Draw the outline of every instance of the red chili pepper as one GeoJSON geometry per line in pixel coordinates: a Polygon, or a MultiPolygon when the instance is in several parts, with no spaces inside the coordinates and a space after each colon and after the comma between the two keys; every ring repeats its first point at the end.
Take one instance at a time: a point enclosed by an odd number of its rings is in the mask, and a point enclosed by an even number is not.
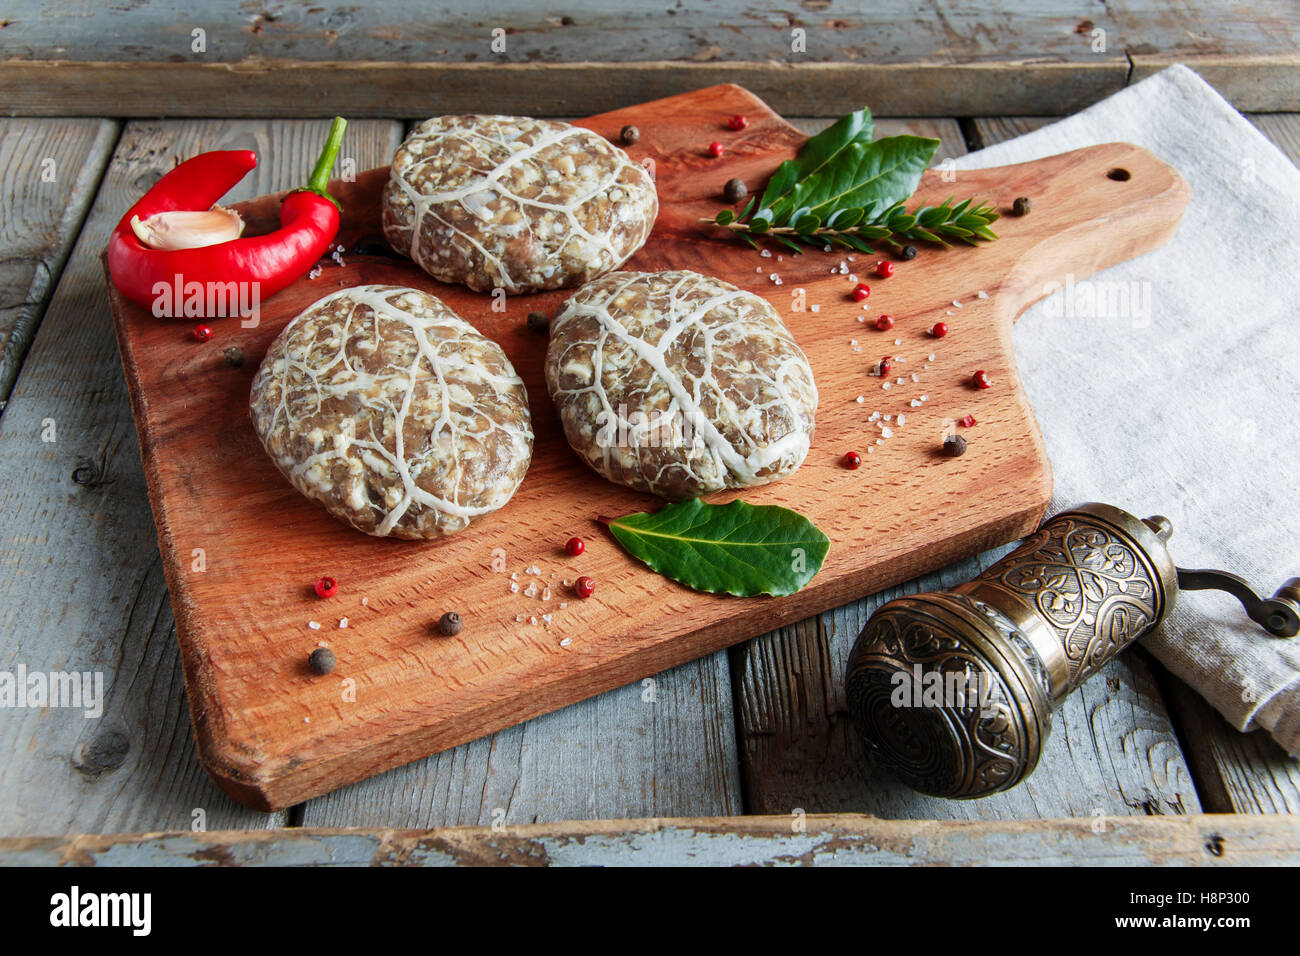
{"type": "Polygon", "coordinates": [[[213,151],[193,157],[167,173],[121,218],[108,243],[107,258],[111,279],[125,297],[150,310],[160,295],[159,283],[168,291],[178,284],[239,282],[256,283],[259,299],[270,297],[310,270],[330,246],[340,227],[340,208],[326,190],[347,122],[336,116],[324,148],[306,186],[287,195],[281,204],[279,229],[266,235],[236,239],[202,247],[168,250],[153,249],[140,241],[130,225],[134,216],[144,220],[158,213],[185,210],[208,210],[258,163],[252,150],[213,151]]]}

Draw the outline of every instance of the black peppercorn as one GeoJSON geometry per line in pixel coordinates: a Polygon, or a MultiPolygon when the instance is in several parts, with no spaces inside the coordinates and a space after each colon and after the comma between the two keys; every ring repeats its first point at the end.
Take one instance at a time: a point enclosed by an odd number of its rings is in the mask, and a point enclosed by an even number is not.
{"type": "Polygon", "coordinates": [[[453,636],[460,633],[462,626],[462,620],[459,614],[450,611],[443,614],[439,621],[438,628],[439,632],[445,636],[453,636]]]}
{"type": "Polygon", "coordinates": [[[318,648],[310,654],[308,661],[311,671],[317,675],[325,675],[330,673],[336,668],[336,658],[333,652],[328,648],[318,648]]]}
{"type": "Polygon", "coordinates": [[[620,133],[621,142],[625,145],[632,145],[638,142],[640,137],[639,129],[634,125],[628,125],[623,127],[620,133]]]}
{"type": "Polygon", "coordinates": [[[732,178],[726,182],[724,189],[724,197],[726,202],[734,204],[741,201],[747,196],[748,192],[747,188],[744,182],[738,178],[732,178]]]}
{"type": "Polygon", "coordinates": [[[950,457],[958,457],[964,454],[967,448],[967,443],[964,437],[960,435],[950,435],[945,438],[943,444],[943,450],[946,455],[950,457]]]}
{"type": "Polygon", "coordinates": [[[1012,206],[1012,211],[1014,215],[1019,216],[1027,215],[1031,211],[1032,203],[1030,199],[1022,196],[1015,199],[1012,206]]]}
{"type": "Polygon", "coordinates": [[[241,349],[232,346],[223,350],[223,354],[226,364],[232,367],[238,367],[242,366],[244,360],[244,356],[241,349]]]}
{"type": "Polygon", "coordinates": [[[544,313],[539,311],[533,311],[528,313],[526,321],[527,328],[534,333],[543,335],[548,333],[550,320],[548,316],[544,313]]]}
{"type": "Polygon", "coordinates": [[[917,248],[913,245],[909,244],[902,247],[898,254],[900,259],[905,260],[911,260],[915,258],[917,254],[917,248]]]}

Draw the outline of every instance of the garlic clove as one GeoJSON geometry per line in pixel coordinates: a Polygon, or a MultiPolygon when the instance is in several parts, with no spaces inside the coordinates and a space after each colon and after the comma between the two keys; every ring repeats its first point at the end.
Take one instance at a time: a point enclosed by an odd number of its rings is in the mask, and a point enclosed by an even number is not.
{"type": "Polygon", "coordinates": [[[167,251],[207,247],[236,239],[241,235],[245,224],[235,211],[218,206],[206,211],[177,210],[158,213],[142,221],[137,215],[131,218],[131,227],[137,238],[152,250],[167,251]]]}

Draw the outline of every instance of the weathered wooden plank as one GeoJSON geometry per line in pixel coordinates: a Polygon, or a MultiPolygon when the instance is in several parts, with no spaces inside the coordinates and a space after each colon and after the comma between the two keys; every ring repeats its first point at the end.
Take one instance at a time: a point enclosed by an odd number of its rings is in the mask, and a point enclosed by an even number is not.
{"type": "Polygon", "coordinates": [[[605,0],[574,0],[562,16],[520,2],[494,8],[431,8],[418,0],[391,0],[365,9],[298,6],[258,8],[236,0],[220,0],[196,11],[173,0],[144,0],[91,11],[48,0],[13,0],[0,33],[0,80],[9,91],[4,108],[14,114],[208,115],[311,115],[334,112],[397,117],[481,109],[484,101],[513,112],[561,115],[580,103],[593,112],[724,82],[741,82],[782,112],[836,116],[866,100],[882,115],[1067,114],[1173,61],[1191,62],[1242,109],[1294,109],[1300,101],[1300,11],[1288,0],[1260,0],[1238,14],[1211,0],[1118,0],[1108,3],[1013,0],[995,5],[891,0],[860,6],[811,0],[794,9],[778,0],[729,0],[664,10],[605,0]]]}
{"type": "Polygon", "coordinates": [[[0,60],[0,84],[7,92],[0,113],[11,115],[221,116],[254,117],[270,113],[288,118],[334,114],[400,118],[491,109],[525,115],[565,115],[585,106],[594,114],[727,82],[741,84],[783,114],[838,116],[869,102],[880,116],[938,116],[973,115],[994,110],[1016,115],[1076,111],[1124,87],[1130,65],[1124,58],[1070,63],[1036,61],[904,64],[731,62],[707,63],[669,61],[525,64],[268,61],[259,58],[233,63],[202,62],[121,64],[110,61],[58,61],[0,60]]]}
{"type": "Polygon", "coordinates": [[[1130,82],[1137,82],[1173,64],[1182,63],[1195,70],[1240,110],[1300,110],[1300,7],[1290,0],[1259,0],[1235,9],[1207,0],[1174,3],[1149,0],[1108,0],[1105,7],[1115,22],[1133,67],[1130,82]]]}
{"type": "Polygon", "coordinates": [[[333,60],[411,62],[548,62],[729,61],[910,63],[1003,60],[1092,61],[1098,58],[1090,31],[1099,27],[1109,32],[1111,56],[1123,57],[1118,25],[1103,4],[1046,0],[1005,0],[995,6],[948,1],[919,5],[909,0],[878,0],[870,5],[811,0],[795,6],[778,0],[717,0],[711,3],[655,6],[611,0],[568,0],[561,13],[519,0],[486,6],[449,4],[433,7],[419,0],[387,0],[363,8],[273,4],[263,8],[235,0],[212,0],[198,9],[177,0],[142,0],[88,10],[52,0],[10,0],[0,41],[6,56],[40,59],[147,61],[333,60]],[[196,50],[195,28],[202,30],[202,50],[196,50]]]}
{"type": "MultiPolygon", "coordinates": [[[[869,757],[849,722],[843,695],[844,667],[854,641],[875,607],[901,594],[951,587],[976,575],[1007,549],[998,550],[769,635],[735,650],[747,809],[756,813],[789,812],[796,808],[819,812],[856,810],[890,817],[960,819],[1184,813],[1200,809],[1191,778],[1147,667],[1121,659],[1071,697],[1055,716],[1052,733],[1039,768],[1020,788],[978,801],[947,801],[916,794],[895,781],[869,757]]],[[[949,156],[965,152],[963,137],[954,120],[942,125],[888,120],[880,124],[880,136],[906,131],[940,137],[949,156]]]]}
{"type": "MultiPolygon", "coordinates": [[[[251,146],[263,161],[231,196],[244,198],[301,183],[325,133],[322,122],[177,122],[131,124],[125,129],[0,422],[0,533],[6,597],[0,604],[0,670],[100,672],[104,689],[103,716],[86,720],[79,709],[7,709],[0,739],[0,833],[25,834],[165,828],[275,826],[285,815],[263,816],[236,806],[207,779],[195,757],[170,608],[162,575],[126,391],[108,310],[99,256],[111,228],[134,197],[172,166],[174,160],[210,148],[251,146]]],[[[362,168],[384,162],[396,144],[398,124],[372,121],[352,124],[344,152],[362,168]]]]}
{"type": "Polygon", "coordinates": [[[1076,865],[1103,866],[1294,866],[1300,864],[1300,820],[1287,816],[1192,815],[1184,817],[1103,818],[1005,822],[897,821],[847,814],[574,822],[493,828],[450,828],[430,830],[358,829],[290,829],[266,832],[156,833],[135,835],[0,839],[0,865],[29,866],[321,865],[424,866],[487,865],[510,866],[710,866],[873,865],[881,866],[1076,865]]]}
{"type": "Polygon", "coordinates": [[[9,119],[0,121],[0,198],[6,213],[0,221],[0,408],[2,412],[21,365],[92,200],[118,132],[117,124],[107,119],[9,119]]]}
{"type": "Polygon", "coordinates": [[[400,826],[507,825],[545,821],[690,814],[727,815],[742,812],[730,681],[726,653],[719,652],[645,681],[616,690],[381,775],[303,804],[300,820],[303,826],[400,826]]]}

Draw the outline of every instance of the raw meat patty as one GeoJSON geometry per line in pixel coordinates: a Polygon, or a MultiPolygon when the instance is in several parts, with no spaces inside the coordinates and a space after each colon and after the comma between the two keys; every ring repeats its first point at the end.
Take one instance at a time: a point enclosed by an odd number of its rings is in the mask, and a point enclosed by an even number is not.
{"type": "Polygon", "coordinates": [[[372,535],[419,539],[450,535],[503,506],[517,489],[530,463],[533,435],[525,387],[502,350],[430,294],[405,287],[371,285],[344,289],[319,300],[288,324],[273,342],[252,383],[251,405],[252,422],[268,454],[291,484],[338,519],[372,535]]]}
{"type": "Polygon", "coordinates": [[[645,243],[658,213],[658,199],[648,172],[596,133],[560,122],[519,117],[470,115],[437,117],[420,124],[397,149],[382,199],[382,223],[388,242],[434,278],[482,291],[500,288],[511,294],[572,286],[617,268],[645,243]]]}
{"type": "Polygon", "coordinates": [[[772,306],[760,297],[722,281],[686,270],[657,273],[616,272],[585,284],[567,302],[552,322],[546,365],[547,384],[569,442],[590,466],[610,480],[673,500],[774,481],[795,471],[807,454],[813,434],[817,393],[809,363],[772,306]]]}

